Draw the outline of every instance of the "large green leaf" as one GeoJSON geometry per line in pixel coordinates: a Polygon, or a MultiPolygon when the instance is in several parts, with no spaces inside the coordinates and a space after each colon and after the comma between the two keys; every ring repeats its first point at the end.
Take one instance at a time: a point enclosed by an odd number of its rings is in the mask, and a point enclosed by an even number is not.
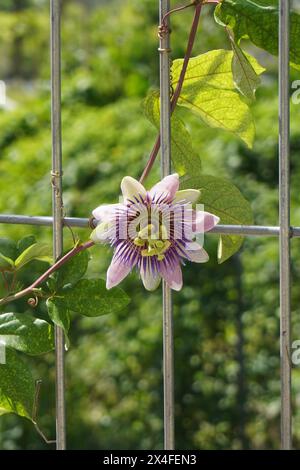
{"type": "Polygon", "coordinates": [[[36,318],[29,314],[25,313],[4,313],[0,315],[0,341],[8,347],[21,351],[30,355],[39,355],[50,351],[54,349],[54,338],[52,326],[44,320],[36,318]]]}
{"type": "Polygon", "coordinates": [[[129,304],[129,298],[123,290],[117,287],[107,291],[104,280],[98,279],[82,279],[73,287],[62,290],[64,296],[63,300],[67,309],[74,311],[86,316],[98,316],[107,314],[124,309],[129,304]]]}
{"type": "Polygon", "coordinates": [[[69,345],[69,338],[68,333],[70,326],[70,312],[67,307],[62,298],[58,297],[53,297],[48,299],[47,299],[46,303],[48,311],[49,316],[53,322],[53,323],[62,328],[65,334],[67,348],[69,345]]]}
{"type": "MultiPolygon", "coordinates": [[[[197,168],[198,171],[201,166],[200,158],[193,147],[191,137],[184,124],[178,117],[175,110],[172,116],[171,121],[171,135],[172,155],[172,159],[174,167],[179,174],[182,175],[186,173],[193,174],[197,168]]],[[[145,116],[159,131],[160,125],[160,109],[159,92],[153,91],[148,94],[143,104],[145,116]]]]}
{"type": "Polygon", "coordinates": [[[25,265],[33,260],[37,260],[46,261],[50,263],[52,262],[52,258],[51,249],[49,245],[44,243],[37,242],[30,246],[25,249],[18,257],[15,261],[15,265],[16,269],[21,269],[25,265]]]}
{"type": "MultiPolygon", "coordinates": [[[[224,0],[215,8],[215,19],[219,24],[230,27],[233,31],[237,41],[243,38],[248,38],[257,46],[265,50],[274,55],[278,55],[278,33],[279,11],[277,3],[273,1],[267,2],[258,2],[251,0],[224,0]]],[[[299,39],[300,29],[300,15],[295,12],[291,12],[290,17],[290,60],[291,64],[300,71],[300,43],[299,39]]]]}
{"type": "MultiPolygon", "coordinates": [[[[191,58],[188,65],[184,81],[184,86],[196,85],[198,89],[204,86],[210,86],[219,89],[227,89],[234,90],[235,88],[232,75],[231,64],[233,54],[231,50],[217,49],[191,58]]],[[[172,68],[172,85],[176,86],[178,82],[183,63],[183,59],[177,59],[173,61],[172,68]]]]}
{"type": "Polygon", "coordinates": [[[27,418],[32,419],[32,413],[34,401],[35,389],[35,383],[29,368],[18,355],[16,352],[7,348],[5,354],[5,363],[0,363],[0,414],[10,413],[14,413],[27,418]]]}
{"type": "MultiPolygon", "coordinates": [[[[201,195],[199,203],[205,204],[203,209],[220,217],[220,223],[227,225],[247,225],[253,223],[253,216],[251,207],[249,203],[243,196],[239,190],[230,182],[226,180],[212,176],[204,175],[198,175],[184,180],[182,185],[183,189],[188,188],[201,189],[201,195]]],[[[235,235],[220,235],[218,250],[218,259],[219,263],[223,262],[233,255],[241,246],[244,237],[235,235]]]]}
{"type": "MultiPolygon", "coordinates": [[[[220,50],[214,50],[190,59],[181,93],[177,104],[191,109],[196,114],[209,126],[223,129],[231,132],[240,138],[251,148],[255,134],[255,130],[254,121],[249,107],[237,91],[234,83],[232,71],[232,61],[233,55],[232,51],[220,50]]],[[[174,88],[178,82],[180,72],[182,65],[182,58],[174,61],[172,69],[173,84],[174,88]]]]}
{"type": "Polygon", "coordinates": [[[56,280],[56,284],[58,289],[63,286],[67,284],[75,284],[78,280],[82,278],[86,271],[88,266],[89,260],[89,255],[87,251],[82,251],[74,256],[59,269],[55,274],[54,279],[56,280]]]}

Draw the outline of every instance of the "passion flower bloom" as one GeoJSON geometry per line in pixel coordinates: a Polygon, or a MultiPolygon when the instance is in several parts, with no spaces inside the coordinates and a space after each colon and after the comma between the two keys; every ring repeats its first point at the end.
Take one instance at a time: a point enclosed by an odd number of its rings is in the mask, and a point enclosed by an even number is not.
{"type": "Polygon", "coordinates": [[[202,210],[193,209],[192,204],[196,202],[200,195],[200,191],[192,189],[179,191],[179,174],[173,174],[164,178],[148,192],[141,183],[129,176],[124,177],[121,183],[122,200],[119,204],[101,205],[92,212],[98,223],[90,238],[96,243],[108,243],[114,248],[114,254],[107,272],[107,288],[110,289],[118,284],[136,267],[138,268],[144,285],[147,290],[153,290],[157,288],[162,278],[166,281],[167,285],[174,290],[180,290],[182,286],[182,275],[181,266],[186,259],[193,262],[202,263],[208,261],[208,255],[200,242],[194,241],[202,234],[212,229],[219,221],[218,217],[202,210]]]}

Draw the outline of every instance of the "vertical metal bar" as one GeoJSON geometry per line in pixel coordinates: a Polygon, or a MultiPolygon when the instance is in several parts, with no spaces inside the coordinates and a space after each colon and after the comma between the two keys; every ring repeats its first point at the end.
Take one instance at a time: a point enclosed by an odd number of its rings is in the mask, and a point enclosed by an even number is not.
{"type": "MultiPolygon", "coordinates": [[[[61,132],[61,36],[60,32],[61,20],[61,0],[50,0],[51,60],[51,114],[52,136],[52,202],[53,224],[53,252],[55,261],[61,256],[63,248],[63,212],[62,189],[62,155],[61,132]]],[[[57,450],[65,450],[66,446],[65,394],[64,352],[64,334],[61,328],[55,327],[55,334],[56,375],[56,446],[57,450]]]]}
{"type": "MultiPolygon", "coordinates": [[[[163,302],[163,363],[164,385],[164,448],[168,450],[174,449],[174,370],[173,347],[173,323],[172,300],[171,289],[163,282],[162,292],[163,302]]],[[[160,35],[160,111],[161,109],[160,120],[161,148],[161,176],[163,177],[171,173],[171,129],[170,120],[171,116],[170,107],[170,62],[169,53],[170,51],[169,30],[160,35]]],[[[170,7],[169,0],[159,0],[159,12],[160,24],[162,24],[162,19],[170,7]]]]}
{"type": "Polygon", "coordinates": [[[281,449],[291,449],[292,445],[291,404],[291,365],[290,360],[291,330],[290,295],[290,105],[289,90],[290,86],[289,81],[289,40],[290,26],[289,22],[290,0],[280,0],[279,31],[279,190],[280,202],[279,207],[280,229],[280,237],[279,241],[280,247],[280,344],[281,366],[281,449]]]}

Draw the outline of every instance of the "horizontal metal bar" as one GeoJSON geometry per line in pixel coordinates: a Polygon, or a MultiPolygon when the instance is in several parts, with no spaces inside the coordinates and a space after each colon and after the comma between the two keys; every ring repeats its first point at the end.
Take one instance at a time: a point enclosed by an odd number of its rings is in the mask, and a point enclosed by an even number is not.
{"type": "MultiPolygon", "coordinates": [[[[50,216],[34,216],[12,215],[0,215],[0,223],[6,224],[17,225],[26,225],[43,226],[47,226],[52,227],[53,222],[53,218],[50,216]]],[[[65,226],[88,228],[89,224],[89,219],[84,218],[67,217],[63,219],[65,226]]]]}
{"type": "MultiPolygon", "coordinates": [[[[239,225],[223,225],[219,224],[208,233],[230,235],[255,236],[279,237],[280,231],[280,226],[239,225]]],[[[52,226],[53,222],[53,218],[50,216],[31,216],[4,214],[0,214],[0,224],[21,225],[46,226],[52,226]]],[[[86,218],[67,217],[63,219],[64,223],[64,226],[83,228],[89,228],[90,219],[86,218]]],[[[290,227],[290,238],[296,238],[300,237],[300,227],[290,227]]]]}
{"type": "MultiPolygon", "coordinates": [[[[220,224],[210,231],[210,233],[228,235],[259,236],[271,236],[278,237],[281,229],[277,226],[242,225],[222,225],[220,224]]],[[[46,226],[52,226],[53,220],[52,216],[36,216],[10,215],[0,214],[0,224],[21,225],[46,226]]],[[[64,226],[83,228],[89,228],[89,220],[91,219],[85,218],[67,217],[63,219],[64,221],[64,226]]],[[[290,227],[290,237],[295,238],[300,237],[300,227],[290,227]]]]}

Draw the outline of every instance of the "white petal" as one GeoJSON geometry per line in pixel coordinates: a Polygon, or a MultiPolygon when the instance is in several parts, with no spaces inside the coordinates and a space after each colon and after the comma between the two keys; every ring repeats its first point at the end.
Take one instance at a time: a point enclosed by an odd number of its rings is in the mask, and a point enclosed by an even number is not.
{"type": "Polygon", "coordinates": [[[129,199],[131,200],[135,197],[140,197],[138,196],[146,197],[147,192],[143,185],[133,178],[129,176],[125,176],[127,177],[124,177],[121,183],[121,189],[125,202],[129,199]]]}
{"type": "Polygon", "coordinates": [[[154,186],[153,186],[149,192],[152,198],[153,197],[157,197],[164,196],[169,197],[172,199],[174,198],[177,191],[178,191],[179,185],[179,175],[176,173],[172,174],[165,177],[159,182],[154,186]]]}
{"type": "Polygon", "coordinates": [[[170,288],[177,291],[181,290],[183,283],[181,267],[179,263],[176,265],[172,267],[167,266],[163,261],[160,265],[160,272],[162,276],[170,288]]]}
{"type": "Polygon", "coordinates": [[[157,273],[153,274],[149,267],[144,270],[141,270],[141,275],[142,281],[146,290],[150,291],[154,291],[159,286],[161,279],[160,275],[157,273]]]}
{"type": "Polygon", "coordinates": [[[187,202],[192,203],[196,203],[200,196],[200,191],[195,189],[186,189],[188,190],[183,190],[177,191],[175,197],[173,201],[175,203],[179,202],[183,202],[185,203],[187,202]]]}
{"type": "Polygon", "coordinates": [[[208,261],[209,259],[209,257],[207,253],[204,249],[200,247],[198,250],[190,250],[192,251],[187,250],[187,253],[189,257],[188,259],[193,262],[198,263],[204,263],[208,261]]]}
{"type": "Polygon", "coordinates": [[[220,220],[221,219],[217,216],[208,212],[202,211],[195,211],[195,220],[193,223],[193,229],[195,233],[203,233],[209,231],[216,225],[217,225],[220,220]]]}
{"type": "Polygon", "coordinates": [[[117,285],[132,271],[134,264],[135,263],[124,263],[116,253],[115,253],[113,257],[110,265],[107,271],[106,288],[109,289],[117,285]]]}
{"type": "Polygon", "coordinates": [[[122,204],[104,204],[97,207],[97,208],[93,210],[92,214],[95,219],[100,222],[106,222],[111,221],[117,209],[122,207],[122,204]]]}

